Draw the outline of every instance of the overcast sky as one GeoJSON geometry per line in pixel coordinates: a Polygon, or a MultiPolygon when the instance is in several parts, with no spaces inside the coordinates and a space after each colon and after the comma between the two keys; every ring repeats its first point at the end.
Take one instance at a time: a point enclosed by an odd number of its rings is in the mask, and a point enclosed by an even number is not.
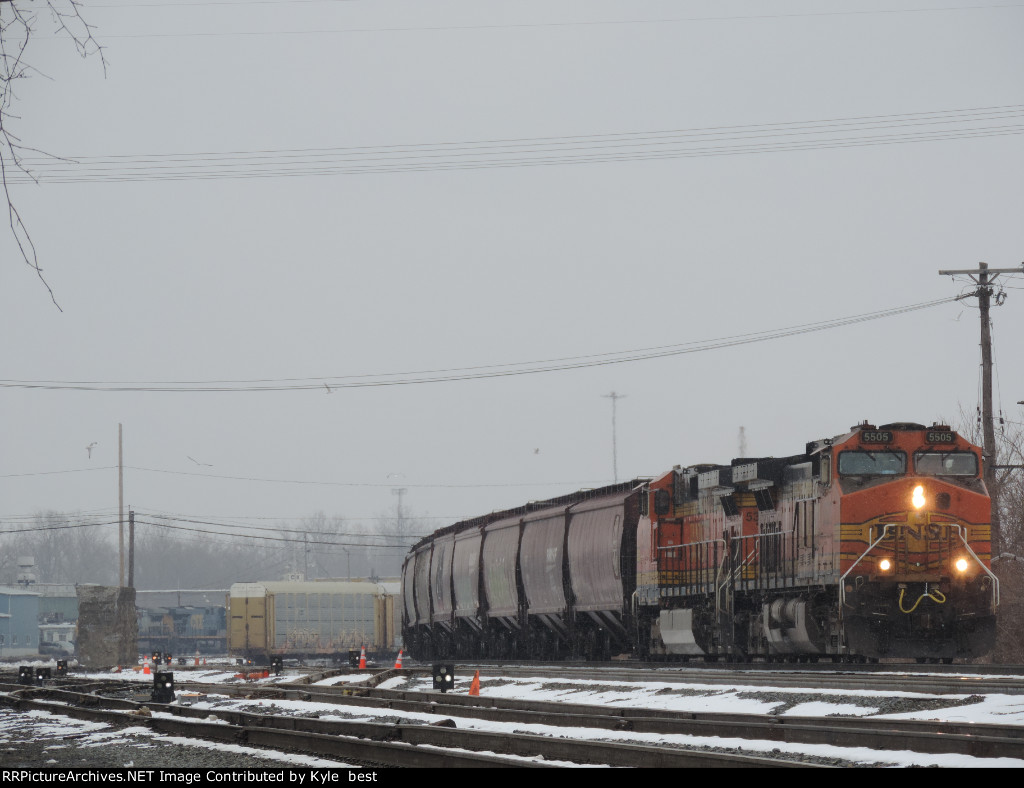
{"type": "MultiPolygon", "coordinates": [[[[18,84],[13,128],[24,144],[73,161],[35,160],[38,185],[13,178],[11,188],[59,307],[20,256],[9,231],[0,232],[1,308],[6,328],[0,378],[52,387],[1,387],[0,524],[45,510],[117,515],[118,423],[124,430],[124,502],[138,511],[225,523],[277,521],[293,526],[315,511],[365,522],[402,506],[434,525],[610,482],[738,456],[742,426],[748,456],[795,455],[808,441],[844,433],[853,423],[954,419],[980,402],[979,324],[976,298],[735,347],[707,348],[723,338],[802,327],[951,298],[970,289],[938,270],[1018,267],[1024,259],[1024,3],[859,2],[736,1],[520,2],[361,0],[95,1],[81,4],[108,61],[82,59],[42,16],[27,58],[41,73],[18,84]],[[223,391],[150,391],[146,388],[219,388],[223,391]]],[[[997,406],[1008,420],[1023,422],[1024,276],[999,278],[1008,298],[994,313],[997,406]]]]}

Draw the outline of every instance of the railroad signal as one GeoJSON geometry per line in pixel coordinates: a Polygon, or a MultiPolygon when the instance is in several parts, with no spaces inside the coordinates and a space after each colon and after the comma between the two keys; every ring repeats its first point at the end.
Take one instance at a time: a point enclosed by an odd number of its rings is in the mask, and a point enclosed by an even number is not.
{"type": "Polygon", "coordinates": [[[58,659],[56,663],[56,673],[57,677],[63,677],[67,675],[67,659],[58,659]]]}
{"type": "Polygon", "coordinates": [[[32,684],[34,680],[34,676],[32,668],[26,665],[19,666],[19,683],[22,684],[28,685],[32,684]]]}
{"type": "Polygon", "coordinates": [[[35,671],[35,683],[41,687],[44,683],[44,682],[51,679],[51,668],[47,667],[38,667],[35,671]]]}
{"type": "Polygon", "coordinates": [[[359,664],[360,655],[360,651],[349,649],[349,661],[350,667],[358,668],[359,664]]]}
{"type": "Polygon", "coordinates": [[[433,689],[439,690],[443,693],[454,687],[454,665],[450,664],[434,664],[432,668],[433,684],[433,689]]]}
{"type": "Polygon", "coordinates": [[[281,675],[283,668],[283,658],[279,656],[275,656],[271,658],[271,667],[275,674],[276,675],[281,675]]]}
{"type": "Polygon", "coordinates": [[[154,673],[154,686],[151,696],[151,700],[156,703],[172,703],[175,699],[173,673],[167,672],[154,673]]]}

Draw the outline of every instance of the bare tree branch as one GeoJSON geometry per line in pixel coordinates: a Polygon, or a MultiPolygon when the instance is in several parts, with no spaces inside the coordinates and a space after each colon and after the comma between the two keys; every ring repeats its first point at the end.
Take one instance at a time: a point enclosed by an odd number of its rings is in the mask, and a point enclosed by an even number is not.
{"type": "Polygon", "coordinates": [[[107,64],[102,48],[93,36],[93,27],[82,17],[80,0],[46,0],[36,3],[32,0],[0,0],[0,179],[7,204],[9,224],[23,260],[34,271],[47,290],[55,306],[62,311],[53,291],[43,274],[36,247],[11,195],[9,177],[11,169],[19,170],[36,182],[24,159],[25,154],[31,152],[49,155],[23,144],[11,129],[12,122],[18,119],[11,110],[16,97],[14,89],[18,80],[24,80],[36,71],[27,63],[25,57],[38,24],[38,12],[29,9],[30,4],[47,12],[54,24],[56,33],[67,35],[82,58],[98,55],[106,76],[107,64]]]}

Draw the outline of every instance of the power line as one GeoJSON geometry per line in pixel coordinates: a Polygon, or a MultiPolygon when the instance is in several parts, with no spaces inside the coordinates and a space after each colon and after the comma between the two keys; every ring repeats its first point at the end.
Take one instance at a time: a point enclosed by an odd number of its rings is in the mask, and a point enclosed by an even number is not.
{"type": "MultiPolygon", "coordinates": [[[[351,547],[359,547],[390,550],[400,548],[404,554],[406,545],[398,544],[393,545],[351,541],[292,539],[280,536],[268,536],[256,534],[241,534],[198,528],[155,520],[141,520],[136,516],[136,524],[140,524],[209,536],[221,536],[236,540],[255,540],[279,542],[296,545],[301,544],[310,544],[326,546],[351,547]]],[[[67,523],[56,525],[43,525],[19,528],[15,530],[0,530],[0,537],[48,531],[61,531],[81,528],[117,525],[119,521],[115,519],[103,522],[67,523]]],[[[410,544],[426,534],[418,534],[401,538],[410,544]]]]}
{"type": "MultiPolygon", "coordinates": [[[[248,535],[220,532],[152,520],[140,520],[136,517],[136,523],[159,527],[211,536],[226,536],[233,539],[246,540],[258,540],[280,542],[296,545],[308,544],[313,545],[357,547],[394,549],[392,548],[404,548],[404,545],[386,545],[348,541],[338,541],[323,539],[318,540],[292,539],[278,536],[248,535]]],[[[410,544],[421,538],[424,534],[414,536],[410,535],[407,540],[410,544]]]]}
{"type": "MultiPolygon", "coordinates": [[[[284,479],[187,472],[131,466],[125,466],[127,469],[148,472],[208,478],[280,484],[302,484],[323,486],[370,488],[394,487],[390,484],[359,482],[342,482],[284,479]]],[[[427,489],[461,489],[554,486],[588,485],[598,483],[592,480],[580,482],[546,482],[524,483],[503,482],[499,483],[450,483],[428,484],[407,484],[408,487],[427,489]]]]}
{"type": "Polygon", "coordinates": [[[26,157],[21,161],[28,173],[16,172],[8,179],[10,183],[63,183],[161,181],[343,175],[601,163],[783,152],[1024,134],[1024,126],[1017,122],[1024,114],[1024,105],[1004,105],[935,111],[801,121],[551,137],[495,139],[392,145],[159,154],[127,154],[99,156],[26,157]]]}
{"type": "MultiPolygon", "coordinates": [[[[128,470],[201,478],[281,484],[368,488],[394,487],[389,483],[327,481],[294,479],[285,479],[182,471],[125,465],[123,469],[128,470]]],[[[431,483],[409,484],[406,486],[419,489],[464,489],[509,488],[587,486],[605,483],[601,481],[587,480],[566,482],[549,481],[527,482],[473,483],[431,483]]],[[[94,468],[0,474],[0,479],[113,470],[119,466],[99,466],[94,468]]],[[[382,516],[360,516],[349,515],[345,519],[389,519],[382,516]]],[[[267,519],[279,520],[289,518],[269,517],[267,519]]],[[[437,516],[425,516],[426,519],[437,519],[437,516]]]]}
{"type": "MultiPolygon", "coordinates": [[[[310,533],[313,529],[308,527],[296,529],[288,529],[228,523],[223,521],[171,516],[154,512],[149,512],[144,515],[159,521],[157,525],[168,525],[167,520],[176,523],[187,523],[191,525],[206,525],[224,528],[246,529],[250,531],[265,531],[280,534],[292,534],[301,535],[310,533]]],[[[336,532],[333,536],[345,536],[349,537],[391,539],[406,542],[420,537],[405,536],[396,534],[368,533],[363,534],[336,532]]],[[[234,534],[227,532],[215,532],[230,536],[248,536],[248,534],[234,534]]],[[[391,546],[389,545],[357,545],[361,546],[391,546]]],[[[136,510],[136,516],[140,512],[136,510]]]]}
{"type": "MultiPolygon", "coordinates": [[[[233,539],[259,539],[273,541],[281,541],[293,544],[321,544],[337,546],[353,546],[357,548],[393,549],[404,548],[405,544],[384,544],[373,542],[324,539],[319,540],[293,539],[282,536],[265,536],[258,534],[234,533],[181,525],[161,519],[141,520],[136,517],[135,523],[180,531],[186,531],[211,536],[226,536],[233,539]]],[[[62,523],[58,525],[37,525],[7,530],[0,530],[0,536],[8,536],[45,531],[65,531],[80,528],[94,528],[119,524],[117,519],[99,522],[71,523],[62,523]]],[[[375,536],[399,539],[407,543],[415,541],[427,534],[410,534],[406,536],[387,534],[359,534],[357,538],[369,538],[375,536]]],[[[254,528],[252,530],[269,531],[302,535],[304,531],[293,531],[269,528],[254,528]]],[[[224,523],[210,523],[222,527],[243,527],[241,526],[230,526],[224,523]]],[[[200,521],[193,524],[204,524],[200,521]]],[[[150,516],[160,518],[160,515],[150,516]]]]}
{"type": "Polygon", "coordinates": [[[369,375],[327,376],[270,380],[132,382],[0,380],[0,388],[118,392],[206,393],[322,390],[326,381],[333,388],[362,388],[463,381],[536,374],[642,361],[721,349],[811,333],[899,315],[930,308],[959,300],[963,296],[955,296],[867,313],[777,329],[730,336],[717,339],[624,351],[511,364],[502,364],[413,372],[369,375]]]}
{"type": "MultiPolygon", "coordinates": [[[[823,11],[715,16],[702,16],[548,22],[460,25],[443,25],[286,31],[249,32],[136,34],[109,35],[104,38],[198,37],[203,36],[258,35],[295,35],[400,32],[431,32],[469,30],[589,27],[683,23],[718,22],[815,17],[889,15],[895,14],[1008,9],[1022,8],[1021,4],[989,4],[978,6],[950,6],[930,8],[909,8],[844,11],[823,11]]],[[[90,8],[165,8],[207,6],[289,5],[334,2],[340,0],[246,0],[242,2],[229,2],[225,0],[212,0],[208,2],[111,3],[96,5],[90,4],[90,8]]]]}

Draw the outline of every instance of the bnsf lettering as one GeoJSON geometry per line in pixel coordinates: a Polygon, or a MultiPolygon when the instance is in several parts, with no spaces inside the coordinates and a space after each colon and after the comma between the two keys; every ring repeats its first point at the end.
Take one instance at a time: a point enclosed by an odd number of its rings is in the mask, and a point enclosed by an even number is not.
{"type": "Polygon", "coordinates": [[[937,431],[929,431],[926,435],[926,442],[930,444],[947,443],[955,443],[955,433],[951,432],[937,431]]]}
{"type": "Polygon", "coordinates": [[[920,539],[936,540],[940,539],[944,534],[941,526],[937,524],[929,524],[920,526],[906,526],[905,533],[909,536],[915,539],[922,540],[920,539]]]}
{"type": "Polygon", "coordinates": [[[888,431],[865,431],[861,433],[861,441],[865,443],[888,443],[892,441],[892,433],[888,431]]]}

